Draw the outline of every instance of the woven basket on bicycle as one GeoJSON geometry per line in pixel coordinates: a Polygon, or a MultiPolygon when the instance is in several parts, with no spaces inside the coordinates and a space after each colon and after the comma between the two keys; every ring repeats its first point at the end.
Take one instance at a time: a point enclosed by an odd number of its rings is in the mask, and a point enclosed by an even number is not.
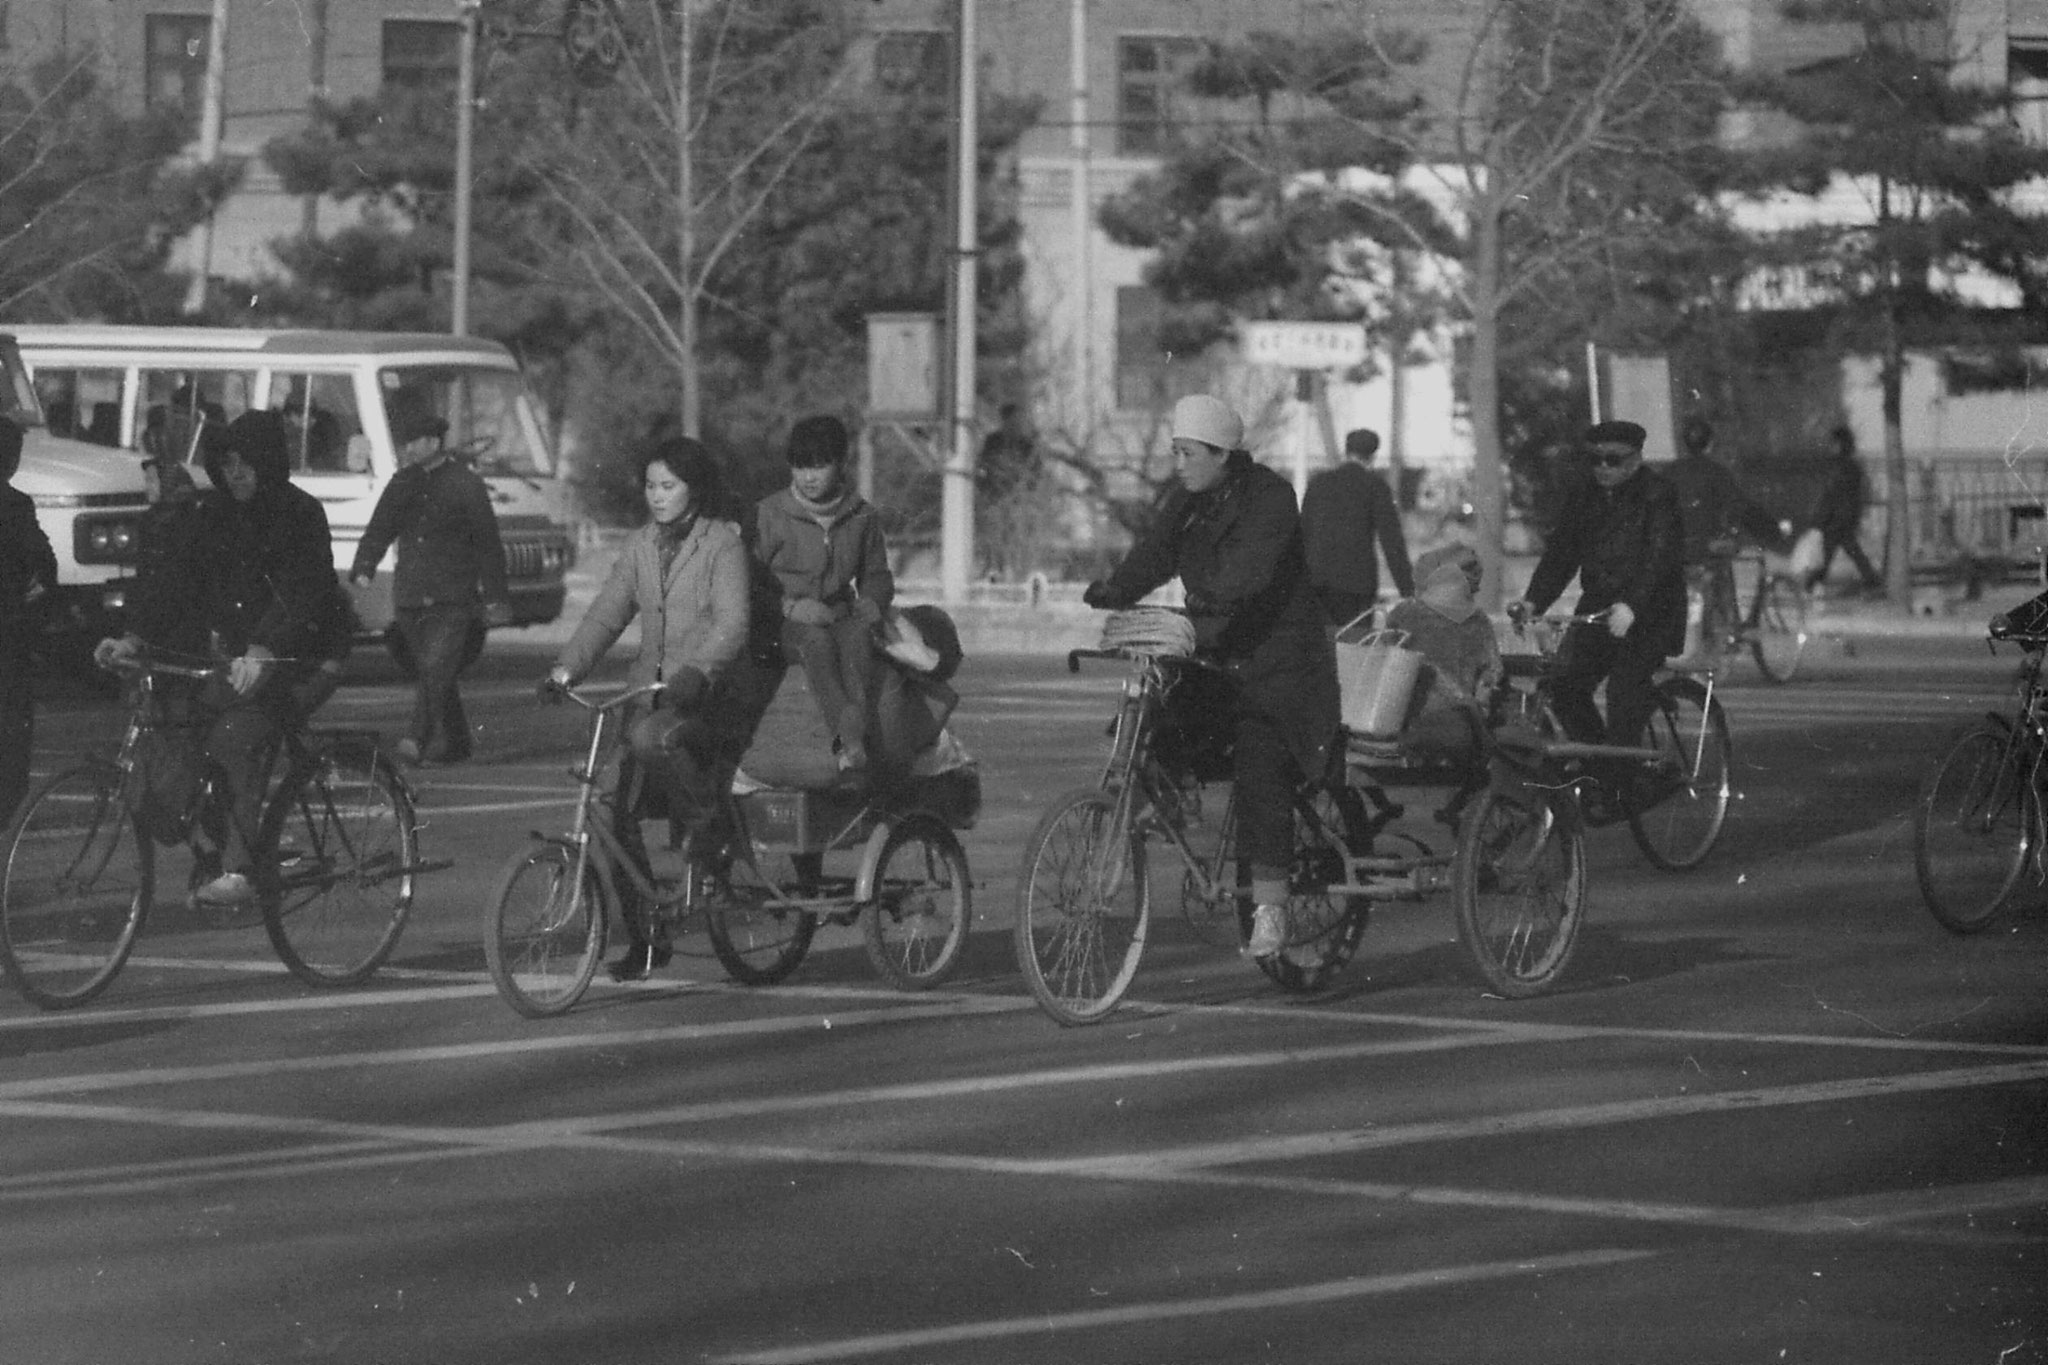
{"type": "Polygon", "coordinates": [[[1171,608],[1142,606],[1110,613],[1105,622],[1099,648],[1146,656],[1187,657],[1194,653],[1196,636],[1193,624],[1183,613],[1171,608]]]}

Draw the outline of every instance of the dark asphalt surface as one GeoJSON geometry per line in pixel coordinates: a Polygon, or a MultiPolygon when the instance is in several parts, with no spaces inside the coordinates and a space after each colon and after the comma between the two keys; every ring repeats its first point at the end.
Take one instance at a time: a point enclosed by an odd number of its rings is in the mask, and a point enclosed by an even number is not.
{"type": "MultiPolygon", "coordinates": [[[[1036,1012],[1014,969],[1007,933],[1018,845],[1054,793],[1093,781],[1118,677],[1040,657],[972,659],[956,730],[982,761],[989,807],[969,835],[978,930],[959,979],[924,997],[882,988],[849,929],[832,929],[785,986],[731,987],[699,941],[644,987],[599,986],[567,1018],[535,1024],[506,1009],[485,978],[477,926],[498,866],[528,834],[561,825],[578,719],[529,701],[546,649],[511,638],[488,654],[468,690],[482,733],[478,763],[420,775],[427,853],[457,864],[428,878],[395,963],[364,991],[312,994],[283,975],[257,926],[163,913],[107,996],[73,1015],[45,1015],[0,996],[0,1362],[1103,1362],[2048,1362],[2048,912],[2038,895],[1993,934],[1953,939],[1918,904],[1906,817],[1917,776],[1960,723],[2000,700],[2011,666],[1965,640],[1897,639],[1828,647],[1796,685],[1772,689],[1742,665],[1726,687],[1741,796],[1716,854],[1690,875],[1652,872],[1620,829],[1593,834],[1589,924],[1571,977],[1555,995],[1511,1004],[1463,977],[1446,899],[1378,912],[1358,959],[1326,996],[1295,999],[1176,921],[1172,888],[1128,1005],[1099,1027],[1063,1030],[1036,1012]]],[[[387,665],[367,655],[326,718],[396,729],[406,695],[387,665]]],[[[46,706],[38,766],[105,735],[110,709],[62,687],[46,706]]]]}

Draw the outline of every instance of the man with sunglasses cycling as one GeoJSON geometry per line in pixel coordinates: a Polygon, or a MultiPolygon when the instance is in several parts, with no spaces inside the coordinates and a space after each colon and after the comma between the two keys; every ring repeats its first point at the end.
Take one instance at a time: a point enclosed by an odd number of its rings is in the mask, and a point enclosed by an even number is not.
{"type": "MultiPolygon", "coordinates": [[[[1573,626],[1564,641],[1551,690],[1559,720],[1573,740],[1636,745],[1655,706],[1653,677],[1666,658],[1683,649],[1686,617],[1683,520],[1678,492],[1668,477],[1643,465],[1644,427],[1629,421],[1607,421],[1591,427],[1582,440],[1591,477],[1569,486],[1562,514],[1532,575],[1525,599],[1507,604],[1511,619],[1542,613],[1555,602],[1576,574],[1581,585],[1577,614],[1608,613],[1602,622],[1573,626]],[[1607,686],[1607,718],[1604,726],[1592,696],[1603,680],[1607,686]]],[[[1585,808],[1595,823],[1613,818],[1620,770],[1611,764],[1592,764],[1588,774],[1604,781],[1605,791],[1588,792],[1585,808]]]]}

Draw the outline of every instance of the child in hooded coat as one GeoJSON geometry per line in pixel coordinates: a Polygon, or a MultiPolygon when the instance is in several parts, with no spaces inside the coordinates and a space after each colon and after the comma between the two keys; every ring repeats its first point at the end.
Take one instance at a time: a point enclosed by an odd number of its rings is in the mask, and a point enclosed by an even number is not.
{"type": "Polygon", "coordinates": [[[1404,746],[1415,754],[1454,759],[1472,753],[1485,722],[1485,704],[1502,671],[1497,640],[1490,620],[1480,610],[1475,597],[1483,576],[1478,555],[1468,546],[1453,543],[1428,552],[1415,563],[1417,595],[1395,605],[1388,615],[1387,627],[1407,633],[1407,645],[1426,658],[1402,737],[1404,746]]]}

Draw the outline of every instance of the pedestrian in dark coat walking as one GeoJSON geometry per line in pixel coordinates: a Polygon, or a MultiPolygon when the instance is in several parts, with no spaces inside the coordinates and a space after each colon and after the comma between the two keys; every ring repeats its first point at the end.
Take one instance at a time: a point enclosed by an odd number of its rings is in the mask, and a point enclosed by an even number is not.
{"type": "Polygon", "coordinates": [[[9,418],[0,417],[0,827],[10,822],[28,787],[33,736],[33,681],[32,650],[38,622],[37,604],[58,580],[54,550],[38,522],[32,498],[10,486],[20,462],[24,430],[9,418]]]}
{"type": "Polygon", "coordinates": [[[1219,713],[1206,719],[1224,732],[1230,751],[1242,854],[1249,863],[1255,911],[1248,951],[1254,956],[1272,955],[1284,947],[1287,874],[1293,847],[1293,793],[1304,779],[1320,780],[1327,774],[1338,730],[1339,703],[1333,647],[1308,581],[1293,490],[1287,479],[1255,462],[1243,447],[1243,422],[1229,406],[1208,395],[1185,397],[1174,409],[1172,433],[1180,480],[1165,496],[1149,528],[1108,580],[1090,585],[1084,598],[1092,607],[1127,607],[1178,575],[1201,651],[1227,668],[1232,686],[1214,702],[1219,713]]]}
{"type": "Polygon", "coordinates": [[[464,761],[472,752],[472,738],[458,687],[471,632],[485,625],[510,623],[511,615],[502,543],[487,488],[477,473],[443,446],[447,423],[435,412],[429,394],[416,387],[403,387],[392,392],[386,406],[393,440],[406,463],[380,495],[354,557],[349,577],[355,585],[370,581],[388,548],[398,544],[393,589],[394,614],[417,671],[411,733],[396,745],[401,758],[429,765],[464,761]]]}
{"type": "Polygon", "coordinates": [[[1360,428],[1347,434],[1343,462],[1310,478],[1301,506],[1300,521],[1309,577],[1327,624],[1341,626],[1372,606],[1379,595],[1378,560],[1383,554],[1396,589],[1403,598],[1414,595],[1415,585],[1396,499],[1386,480],[1369,467],[1381,441],[1376,433],[1360,428]]]}
{"type": "Polygon", "coordinates": [[[1859,533],[1866,488],[1864,472],[1857,458],[1853,433],[1845,426],[1837,426],[1830,437],[1832,456],[1828,476],[1821,490],[1810,521],[1823,535],[1823,553],[1820,565],[1809,577],[1806,585],[1810,591],[1824,580],[1837,550],[1844,551],[1859,574],[1866,591],[1882,587],[1882,579],[1859,544],[1859,533]]]}

